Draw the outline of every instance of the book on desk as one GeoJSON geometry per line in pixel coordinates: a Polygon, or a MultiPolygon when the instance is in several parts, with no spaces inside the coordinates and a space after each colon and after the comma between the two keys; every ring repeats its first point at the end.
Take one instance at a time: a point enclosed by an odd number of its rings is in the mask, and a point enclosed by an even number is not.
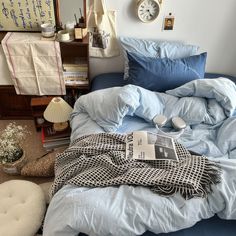
{"type": "Polygon", "coordinates": [[[62,131],[55,131],[52,126],[47,126],[49,127],[42,127],[42,142],[43,146],[47,151],[60,147],[69,146],[70,142],[70,138],[71,130],[69,126],[68,127],[68,128],[62,131]]]}
{"type": "Polygon", "coordinates": [[[89,68],[88,67],[88,63],[86,59],[82,58],[64,58],[63,61],[63,75],[65,82],[66,86],[67,85],[88,86],[89,84],[88,76],[88,72],[89,68]]]}

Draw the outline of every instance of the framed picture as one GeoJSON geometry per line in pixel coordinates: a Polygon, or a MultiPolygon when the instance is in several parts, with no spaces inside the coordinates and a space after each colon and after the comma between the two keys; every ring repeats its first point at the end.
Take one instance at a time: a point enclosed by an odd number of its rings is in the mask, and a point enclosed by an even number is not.
{"type": "Polygon", "coordinates": [[[171,15],[170,17],[170,15],[164,18],[164,25],[163,29],[166,30],[173,30],[174,26],[174,22],[175,18],[171,15]]]}
{"type": "Polygon", "coordinates": [[[54,0],[19,0],[15,1],[11,0],[0,0],[0,8],[1,12],[0,17],[0,31],[40,31],[40,25],[44,23],[50,23],[55,25],[55,15],[54,0]]]}

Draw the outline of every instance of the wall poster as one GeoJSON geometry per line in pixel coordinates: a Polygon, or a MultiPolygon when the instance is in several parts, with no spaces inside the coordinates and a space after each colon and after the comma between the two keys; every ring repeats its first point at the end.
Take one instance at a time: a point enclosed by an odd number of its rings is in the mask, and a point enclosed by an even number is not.
{"type": "Polygon", "coordinates": [[[53,0],[0,0],[0,31],[40,31],[40,25],[44,23],[51,23],[55,25],[54,2],[53,0]]]}

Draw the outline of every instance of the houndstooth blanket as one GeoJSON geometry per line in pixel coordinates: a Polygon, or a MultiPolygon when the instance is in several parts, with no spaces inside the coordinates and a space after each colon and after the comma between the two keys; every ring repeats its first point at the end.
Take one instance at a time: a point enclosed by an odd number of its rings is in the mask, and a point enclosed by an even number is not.
{"type": "Polygon", "coordinates": [[[194,197],[206,197],[211,190],[211,185],[216,184],[220,182],[220,167],[214,162],[210,161],[204,156],[191,155],[189,151],[181,145],[175,142],[176,151],[180,161],[167,160],[141,161],[125,158],[126,135],[121,134],[101,133],[102,134],[85,135],[74,141],[69,148],[57,156],[55,167],[55,180],[52,186],[51,193],[52,197],[60,188],[67,184],[71,184],[80,187],[97,187],[116,186],[124,184],[148,187],[153,191],[161,195],[171,195],[178,192],[186,199],[194,197]]]}

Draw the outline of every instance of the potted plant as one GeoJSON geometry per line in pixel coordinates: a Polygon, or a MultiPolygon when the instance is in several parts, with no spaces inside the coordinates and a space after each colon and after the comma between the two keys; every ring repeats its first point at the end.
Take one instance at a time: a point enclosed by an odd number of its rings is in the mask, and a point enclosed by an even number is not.
{"type": "Polygon", "coordinates": [[[14,122],[10,122],[6,127],[1,133],[0,138],[0,163],[1,165],[2,163],[3,171],[9,174],[18,174],[25,163],[26,161],[25,154],[23,148],[22,149],[22,144],[26,137],[26,136],[31,133],[27,130],[27,126],[24,126],[18,125],[14,122]]]}

